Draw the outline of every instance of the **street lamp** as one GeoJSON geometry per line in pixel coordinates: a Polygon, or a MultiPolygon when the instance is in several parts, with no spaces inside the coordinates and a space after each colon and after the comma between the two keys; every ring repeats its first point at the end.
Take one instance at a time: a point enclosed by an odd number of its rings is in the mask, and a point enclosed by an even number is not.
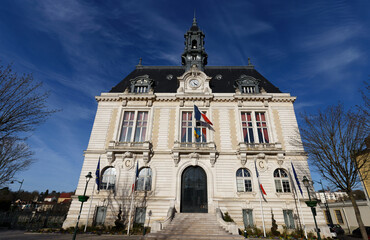
{"type": "Polygon", "coordinates": [[[309,201],[305,201],[306,205],[311,208],[312,214],[313,216],[316,229],[317,235],[318,240],[321,240],[320,234],[320,230],[317,225],[316,218],[316,210],[315,208],[317,204],[317,201],[313,200],[311,200],[310,191],[309,193],[309,188],[310,184],[309,181],[306,176],[304,176],[302,181],[307,190],[308,195],[309,197],[309,201]]]}
{"type": "Polygon", "coordinates": [[[90,198],[84,194],[86,194],[87,187],[89,182],[92,177],[91,172],[90,172],[85,176],[86,180],[86,183],[84,192],[82,196],[78,196],[78,198],[81,203],[81,205],[77,221],[74,233],[72,240],[75,240],[76,238],[77,231],[78,229],[78,225],[82,210],[84,202],[85,202],[90,198]]]}
{"type": "Polygon", "coordinates": [[[21,180],[23,181],[14,180],[9,183],[13,184],[14,182],[15,181],[21,184],[20,185],[18,192],[19,193],[23,184],[24,180],[25,179],[21,180]]]}
{"type": "MultiPolygon", "coordinates": [[[[327,215],[326,217],[328,218],[330,225],[331,229],[333,227],[333,223],[331,215],[329,208],[329,206],[327,200],[326,194],[324,190],[322,180],[318,181],[314,181],[317,183],[320,183],[323,191],[325,202],[324,204],[326,209],[327,215]]],[[[321,197],[320,198],[321,200],[321,197]]]]}

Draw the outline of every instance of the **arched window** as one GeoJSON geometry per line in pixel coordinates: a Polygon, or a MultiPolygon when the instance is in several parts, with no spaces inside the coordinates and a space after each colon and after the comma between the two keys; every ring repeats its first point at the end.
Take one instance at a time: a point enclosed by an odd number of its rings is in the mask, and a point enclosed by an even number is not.
{"type": "Polygon", "coordinates": [[[112,167],[108,167],[110,168],[107,168],[103,171],[101,180],[100,189],[104,190],[108,190],[113,189],[115,188],[116,174],[116,169],[112,167]]]}
{"type": "Polygon", "coordinates": [[[251,192],[252,190],[252,188],[251,175],[248,169],[244,168],[239,168],[236,173],[237,191],[240,192],[251,192]]]}
{"type": "Polygon", "coordinates": [[[275,182],[276,192],[291,192],[290,186],[288,173],[283,169],[279,168],[274,171],[274,178],[275,182]]]}
{"type": "Polygon", "coordinates": [[[194,40],[192,42],[192,49],[196,49],[197,47],[197,42],[198,41],[194,40]]]}
{"type": "Polygon", "coordinates": [[[149,191],[151,190],[152,172],[150,168],[142,168],[139,172],[138,178],[136,186],[136,190],[141,191],[149,191]]]}

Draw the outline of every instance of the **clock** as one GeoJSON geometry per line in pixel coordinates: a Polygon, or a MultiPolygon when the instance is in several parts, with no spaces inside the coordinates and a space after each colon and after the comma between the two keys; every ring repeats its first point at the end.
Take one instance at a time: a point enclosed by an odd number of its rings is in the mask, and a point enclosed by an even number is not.
{"type": "Polygon", "coordinates": [[[196,88],[200,86],[200,84],[198,80],[197,79],[193,79],[189,81],[189,85],[192,87],[196,88]]]}

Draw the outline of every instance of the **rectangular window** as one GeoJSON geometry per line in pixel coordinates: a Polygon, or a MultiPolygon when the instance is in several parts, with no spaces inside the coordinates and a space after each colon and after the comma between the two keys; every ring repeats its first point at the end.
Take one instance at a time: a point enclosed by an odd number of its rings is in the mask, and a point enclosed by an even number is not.
{"type": "Polygon", "coordinates": [[[280,179],[275,179],[276,192],[283,192],[283,190],[280,179]]]}
{"type": "Polygon", "coordinates": [[[288,229],[295,229],[294,219],[293,215],[293,211],[291,210],[283,210],[284,220],[285,224],[288,229]]]}
{"type": "Polygon", "coordinates": [[[121,134],[120,138],[120,142],[144,142],[146,134],[148,118],[148,112],[142,111],[127,111],[124,113],[123,120],[121,134]],[[133,131],[134,129],[134,133],[133,135],[133,131]]]}
{"type": "Polygon", "coordinates": [[[95,221],[95,225],[104,225],[105,221],[106,213],[107,209],[108,208],[104,206],[100,206],[96,208],[95,221]]]}
{"type": "Polygon", "coordinates": [[[242,93],[255,93],[255,87],[253,86],[242,86],[242,93]]]}
{"type": "Polygon", "coordinates": [[[269,139],[267,123],[265,113],[263,112],[241,112],[241,119],[243,135],[243,141],[246,143],[253,143],[257,142],[262,143],[269,143],[269,139]]]}
{"type": "Polygon", "coordinates": [[[250,228],[254,227],[253,218],[253,209],[244,209],[242,210],[243,212],[243,219],[244,227],[246,228],[250,228]]]}
{"type": "Polygon", "coordinates": [[[323,212],[325,217],[326,223],[326,224],[330,224],[329,219],[329,215],[327,214],[329,214],[327,210],[324,210],[323,212]]]}
{"type": "Polygon", "coordinates": [[[242,112],[241,114],[242,122],[243,134],[244,142],[249,143],[254,143],[253,126],[251,117],[251,113],[249,112],[242,112]]]}
{"type": "Polygon", "coordinates": [[[135,212],[135,216],[134,223],[144,226],[145,221],[146,209],[145,207],[137,207],[135,212]]]}
{"type": "Polygon", "coordinates": [[[344,223],[342,215],[340,210],[334,210],[338,224],[343,224],[344,223]]]}
{"type": "Polygon", "coordinates": [[[182,119],[181,136],[181,142],[192,142],[193,131],[192,124],[192,112],[182,112],[182,119]]]}
{"type": "Polygon", "coordinates": [[[265,117],[265,113],[261,112],[256,112],[255,115],[256,119],[256,123],[258,135],[259,141],[261,143],[269,143],[269,139],[268,134],[267,125],[265,117]]]}
{"type": "Polygon", "coordinates": [[[135,86],[134,88],[134,92],[137,93],[147,93],[148,91],[148,87],[146,86],[135,86]]]}
{"type": "Polygon", "coordinates": [[[181,142],[188,142],[190,143],[194,141],[195,142],[207,142],[207,123],[206,123],[202,121],[196,121],[193,118],[193,112],[191,111],[184,111],[182,112],[181,131],[181,142]],[[194,135],[196,130],[198,137],[194,135]],[[194,123],[193,121],[195,121],[195,124],[194,123]]]}

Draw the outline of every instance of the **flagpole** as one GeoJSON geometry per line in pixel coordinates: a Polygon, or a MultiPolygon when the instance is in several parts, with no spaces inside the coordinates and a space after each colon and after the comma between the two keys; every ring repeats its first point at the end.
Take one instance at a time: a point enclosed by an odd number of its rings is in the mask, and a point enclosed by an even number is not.
{"type": "Polygon", "coordinates": [[[84,231],[85,232],[86,232],[89,218],[92,204],[94,193],[94,188],[93,186],[92,194],[90,199],[90,203],[87,217],[85,226],[84,231]]]}
{"type": "MultiPolygon", "coordinates": [[[[302,211],[300,199],[299,195],[295,186],[295,183],[294,185],[294,189],[296,193],[298,201],[299,210],[299,214],[301,217],[301,219],[305,235],[306,239],[308,239],[307,231],[305,223],[304,218],[302,211]]],[[[292,171],[294,167],[292,161],[291,160],[292,171]]],[[[296,177],[295,174],[294,177],[296,177]]],[[[294,170],[293,173],[294,175],[294,170]]],[[[297,185],[299,184],[298,182],[297,185]]]]}
{"type": "MultiPolygon", "coordinates": [[[[130,233],[131,218],[132,214],[133,203],[134,197],[134,185],[132,186],[131,197],[131,201],[129,213],[129,219],[128,226],[127,235],[131,234],[130,233]]],[[[136,167],[133,169],[135,169],[134,176],[134,183],[132,183],[136,185],[136,176],[137,172],[136,174],[137,166],[138,162],[136,162],[136,167]]]]}
{"type": "Polygon", "coordinates": [[[297,194],[298,202],[300,213],[302,220],[301,218],[303,226],[306,239],[308,239],[306,227],[304,220],[304,217],[302,213],[301,203],[300,201],[299,194],[297,194]]]}
{"type": "Polygon", "coordinates": [[[264,219],[263,208],[262,204],[261,195],[262,194],[260,190],[259,198],[261,211],[263,225],[264,237],[266,237],[265,220],[264,222],[264,219]]]}
{"type": "Polygon", "coordinates": [[[263,210],[262,201],[261,197],[262,193],[261,185],[259,180],[259,176],[256,164],[256,160],[254,163],[255,163],[255,168],[257,179],[259,191],[259,197],[260,205],[262,220],[263,225],[264,237],[266,237],[266,233],[265,224],[263,210]]]}

